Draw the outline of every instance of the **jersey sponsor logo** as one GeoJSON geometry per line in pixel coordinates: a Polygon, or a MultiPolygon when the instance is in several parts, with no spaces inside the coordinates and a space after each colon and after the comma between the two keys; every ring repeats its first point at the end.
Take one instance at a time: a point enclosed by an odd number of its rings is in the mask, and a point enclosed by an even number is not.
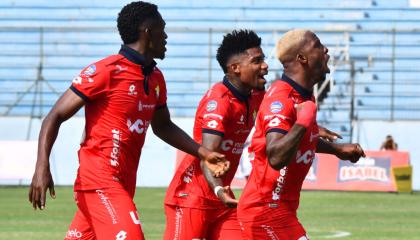
{"type": "Polygon", "coordinates": [[[244,115],[242,114],[238,122],[236,123],[241,125],[245,124],[244,121],[244,115]]]}
{"type": "Polygon", "coordinates": [[[110,164],[115,167],[116,166],[119,164],[120,147],[120,143],[121,135],[120,131],[116,129],[114,129],[111,131],[112,135],[113,147],[111,152],[110,155],[111,159],[110,160],[110,164]]]}
{"type": "Polygon", "coordinates": [[[278,200],[280,199],[280,195],[283,188],[284,188],[285,180],[287,172],[287,166],[286,166],[279,170],[279,176],[276,181],[276,185],[273,191],[272,192],[272,200],[278,200]]]}
{"type": "Polygon", "coordinates": [[[208,102],[206,106],[206,110],[207,112],[211,112],[215,110],[217,107],[217,102],[215,100],[212,100],[208,101],[208,102]]]}
{"type": "Polygon", "coordinates": [[[83,234],[75,228],[76,229],[69,229],[66,234],[66,239],[78,239],[82,238],[83,234]]]}
{"type": "Polygon", "coordinates": [[[226,152],[231,151],[231,153],[236,154],[242,154],[243,148],[243,143],[234,142],[233,140],[228,139],[223,141],[222,141],[221,145],[221,149],[226,152]]]}
{"type": "Polygon", "coordinates": [[[191,165],[186,171],[184,177],[183,176],[183,181],[186,183],[190,183],[192,182],[192,178],[194,174],[195,168],[194,170],[194,165],[191,165]]]}
{"type": "Polygon", "coordinates": [[[266,115],[264,116],[264,120],[270,119],[274,117],[277,117],[283,120],[290,119],[290,118],[281,114],[268,114],[270,115],[266,115]]]}
{"type": "Polygon", "coordinates": [[[116,239],[114,240],[125,240],[127,237],[127,232],[126,232],[122,230],[116,235],[116,239]]]}
{"type": "Polygon", "coordinates": [[[93,64],[89,66],[83,71],[83,75],[87,76],[91,76],[92,75],[96,72],[96,68],[95,64],[93,64]]]}
{"type": "Polygon", "coordinates": [[[223,120],[223,116],[219,115],[220,114],[210,113],[206,113],[208,114],[204,114],[203,117],[203,118],[212,117],[219,118],[217,119],[223,120]]]}
{"type": "Polygon", "coordinates": [[[148,125],[148,121],[143,122],[143,120],[139,119],[138,119],[134,122],[131,121],[131,119],[127,119],[127,126],[130,131],[131,132],[135,132],[139,134],[144,134],[147,129],[148,125]]]}
{"type": "Polygon", "coordinates": [[[129,212],[131,219],[132,219],[134,224],[141,225],[141,221],[139,219],[138,215],[136,211],[131,211],[129,212]]]}
{"type": "Polygon", "coordinates": [[[305,164],[308,164],[312,162],[312,161],[315,157],[315,151],[309,149],[309,150],[302,154],[300,150],[297,151],[296,158],[296,163],[298,164],[302,162],[305,164]]]}
{"type": "Polygon", "coordinates": [[[317,174],[318,158],[316,155],[312,162],[312,164],[305,178],[305,182],[306,181],[314,182],[317,181],[317,174]]]}
{"type": "Polygon", "coordinates": [[[313,140],[318,138],[319,137],[319,133],[315,133],[315,134],[311,132],[310,137],[310,142],[314,141],[313,140]]]}
{"type": "Polygon", "coordinates": [[[283,108],[283,104],[279,101],[276,101],[272,102],[270,106],[270,110],[272,113],[276,113],[280,112],[283,108]]]}
{"type": "Polygon", "coordinates": [[[116,224],[118,223],[117,219],[117,215],[110,200],[109,199],[102,190],[96,190],[97,193],[101,201],[108,213],[111,218],[112,222],[112,224],[116,224]]]}
{"type": "Polygon", "coordinates": [[[155,104],[143,104],[140,100],[138,106],[138,111],[141,111],[139,112],[143,111],[143,109],[147,110],[151,110],[155,109],[156,104],[155,106],[155,104]]]}
{"type": "Polygon", "coordinates": [[[133,84],[132,83],[129,87],[128,95],[134,96],[132,95],[137,95],[136,86],[133,84]]]}
{"type": "Polygon", "coordinates": [[[267,237],[271,240],[278,240],[280,239],[276,234],[272,227],[267,225],[261,225],[261,229],[262,228],[266,231],[267,237]]]}
{"type": "Polygon", "coordinates": [[[213,129],[217,128],[218,124],[219,123],[215,120],[211,120],[213,121],[209,121],[207,124],[207,125],[209,128],[213,128],[213,129]]]}

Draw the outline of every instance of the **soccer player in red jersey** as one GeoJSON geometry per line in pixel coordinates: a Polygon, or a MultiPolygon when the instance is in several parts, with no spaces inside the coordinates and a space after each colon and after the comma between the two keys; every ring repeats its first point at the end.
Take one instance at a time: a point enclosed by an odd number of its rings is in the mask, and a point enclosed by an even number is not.
{"type": "Polygon", "coordinates": [[[274,239],[289,240],[304,240],[308,238],[304,229],[297,219],[296,213],[299,203],[299,198],[302,185],[316,152],[334,154],[341,159],[356,162],[365,154],[359,144],[339,144],[326,141],[320,138],[316,117],[317,110],[312,91],[315,84],[325,79],[326,75],[329,71],[327,64],[329,57],[327,49],[313,32],[306,30],[295,29],[284,34],[277,44],[277,56],[284,67],[284,73],[281,79],[273,83],[266,93],[257,116],[255,127],[256,129],[249,148],[250,154],[253,158],[253,168],[238,205],[238,216],[242,229],[243,239],[252,240],[274,239]]]}
{"type": "Polygon", "coordinates": [[[164,59],[166,42],[165,23],[157,9],[156,5],[140,1],[128,4],[120,12],[117,20],[119,32],[124,44],[118,54],[110,56],[86,67],[74,80],[70,88],[60,98],[44,120],[40,131],[37,162],[29,193],[29,199],[35,209],[44,209],[47,188],[55,199],[54,185],[49,166],[49,156],[61,124],[76,113],[81,107],[85,105],[85,135],[78,153],[79,159],[79,167],[74,188],[75,198],[78,208],[65,239],[144,239],[139,219],[133,199],[136,185],[136,174],[147,129],[151,125],[154,133],[163,140],[173,146],[199,158],[217,175],[222,174],[226,169],[224,155],[210,151],[195,142],[171,121],[166,102],[167,95],[164,77],[156,65],[154,58],[164,59]]]}
{"type": "Polygon", "coordinates": [[[253,31],[241,30],[226,34],[217,52],[217,59],[225,74],[223,81],[216,84],[205,94],[200,102],[195,116],[194,133],[194,139],[210,150],[219,151],[224,154],[230,162],[231,169],[221,178],[213,178],[204,164],[189,154],[182,160],[168,189],[165,200],[166,228],[164,236],[165,240],[177,239],[181,240],[202,239],[212,240],[217,239],[227,239],[232,240],[241,239],[241,231],[236,215],[236,209],[237,201],[229,187],[238,166],[244,142],[253,126],[256,115],[264,93],[264,85],[266,81],[263,76],[267,74],[268,66],[264,60],[264,54],[261,48],[261,39],[253,31]]]}

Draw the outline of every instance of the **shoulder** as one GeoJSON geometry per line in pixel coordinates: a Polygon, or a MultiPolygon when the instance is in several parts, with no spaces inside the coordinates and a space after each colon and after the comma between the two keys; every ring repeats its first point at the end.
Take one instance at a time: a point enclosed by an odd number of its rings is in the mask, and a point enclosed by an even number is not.
{"type": "Polygon", "coordinates": [[[113,68],[111,66],[115,65],[120,60],[124,57],[120,55],[112,55],[105,58],[94,63],[89,65],[82,70],[82,74],[89,76],[94,75],[100,73],[104,73],[112,71],[113,68]]]}
{"type": "Polygon", "coordinates": [[[228,99],[228,95],[229,89],[221,82],[215,84],[207,91],[206,96],[208,98],[224,99],[226,100],[228,99]]]}

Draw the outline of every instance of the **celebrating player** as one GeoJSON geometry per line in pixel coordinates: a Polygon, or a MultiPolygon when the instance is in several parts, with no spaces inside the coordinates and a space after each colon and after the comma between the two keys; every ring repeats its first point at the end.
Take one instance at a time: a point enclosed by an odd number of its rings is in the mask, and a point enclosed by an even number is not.
{"type": "Polygon", "coordinates": [[[268,70],[268,66],[264,60],[264,54],[261,48],[261,39],[253,31],[241,30],[226,34],[217,52],[217,59],[225,74],[223,81],[216,84],[205,94],[200,102],[195,116],[194,133],[194,139],[210,150],[219,151],[224,154],[231,163],[231,168],[225,176],[221,178],[211,177],[206,166],[202,164],[193,156],[188,155],[182,160],[168,189],[165,201],[165,212],[167,221],[164,239],[183,239],[187,240],[196,239],[227,239],[232,240],[241,239],[240,227],[236,215],[236,208],[237,201],[229,187],[238,166],[244,142],[254,124],[255,118],[264,93],[265,76],[268,70]]]}
{"type": "Polygon", "coordinates": [[[239,201],[238,208],[238,218],[241,224],[243,239],[268,239],[303,240],[308,239],[305,231],[296,216],[302,184],[309,169],[316,152],[334,154],[341,159],[356,162],[365,154],[359,144],[339,144],[323,140],[319,136],[319,130],[316,121],[316,114],[317,110],[312,91],[315,84],[325,79],[326,75],[329,71],[327,64],[329,57],[327,49],[313,32],[306,30],[296,29],[285,33],[276,45],[277,55],[284,68],[284,73],[281,79],[272,84],[263,100],[256,120],[255,131],[249,148],[250,154],[253,159],[253,168],[247,184],[239,201]]]}
{"type": "Polygon", "coordinates": [[[154,133],[169,144],[199,158],[218,175],[223,173],[226,169],[223,155],[208,150],[195,142],[171,121],[166,102],[166,88],[163,76],[157,67],[154,58],[164,59],[166,42],[165,23],[159,12],[156,5],[140,1],[128,4],[120,12],[117,20],[119,33],[124,44],[117,55],[113,55],[88,66],[74,79],[70,88],[60,98],[44,120],[40,131],[37,162],[29,193],[29,199],[35,209],[45,209],[46,189],[49,189],[51,197],[55,197],[54,185],[49,166],[49,156],[61,124],[75,114],[81,107],[85,105],[85,136],[78,153],[80,163],[74,188],[78,209],[65,239],[144,239],[140,223],[133,200],[136,183],[136,176],[139,160],[147,129],[150,124],[154,133]]]}

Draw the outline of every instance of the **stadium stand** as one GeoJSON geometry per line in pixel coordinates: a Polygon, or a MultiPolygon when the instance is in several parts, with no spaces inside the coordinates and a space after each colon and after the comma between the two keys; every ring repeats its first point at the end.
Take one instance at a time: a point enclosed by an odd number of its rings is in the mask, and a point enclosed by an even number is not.
{"type": "MultiPolygon", "coordinates": [[[[179,117],[192,117],[195,113],[195,108],[204,91],[212,84],[222,79],[222,73],[215,58],[216,49],[224,33],[234,28],[248,28],[256,30],[263,37],[263,46],[271,69],[268,79],[273,80],[281,73],[281,66],[271,55],[277,37],[290,28],[301,27],[313,29],[328,46],[333,57],[331,81],[324,86],[330,90],[320,104],[319,123],[344,134],[344,142],[351,139],[352,119],[407,120],[420,119],[420,84],[417,80],[420,67],[419,47],[420,33],[418,26],[420,19],[420,9],[410,7],[407,0],[363,0],[345,1],[333,0],[319,1],[313,0],[299,1],[293,0],[273,1],[265,0],[201,1],[185,0],[181,1],[162,0],[156,1],[167,24],[168,39],[167,58],[158,64],[165,74],[169,91],[168,103],[172,114],[179,117]]],[[[118,10],[129,1],[69,0],[54,1],[38,0],[2,0],[0,4],[0,93],[0,116],[26,116],[41,117],[46,114],[60,94],[68,87],[72,78],[85,66],[119,50],[120,41],[114,25],[118,10]]]]}

